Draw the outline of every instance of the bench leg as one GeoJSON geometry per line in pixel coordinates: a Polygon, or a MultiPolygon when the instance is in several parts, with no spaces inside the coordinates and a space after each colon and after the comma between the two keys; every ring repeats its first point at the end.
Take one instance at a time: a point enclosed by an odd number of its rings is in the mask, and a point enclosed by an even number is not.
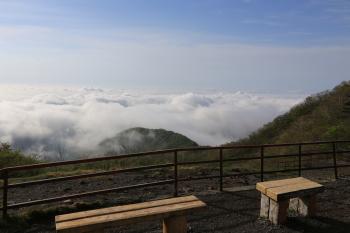
{"type": "Polygon", "coordinates": [[[271,199],[262,193],[261,194],[261,204],[260,213],[260,217],[264,218],[268,218],[269,216],[269,199],[271,199]]]}
{"type": "Polygon", "coordinates": [[[303,197],[299,198],[299,200],[298,213],[303,216],[315,216],[317,210],[316,197],[317,196],[311,196],[307,197],[303,197]]]}
{"type": "Polygon", "coordinates": [[[163,233],[186,233],[187,231],[187,224],[186,217],[184,216],[174,216],[176,217],[171,217],[163,220],[163,233]]]}
{"type": "Polygon", "coordinates": [[[286,200],[277,202],[271,199],[270,198],[269,216],[269,220],[274,224],[282,224],[286,222],[287,218],[287,209],[289,204],[289,200],[286,200]]]}

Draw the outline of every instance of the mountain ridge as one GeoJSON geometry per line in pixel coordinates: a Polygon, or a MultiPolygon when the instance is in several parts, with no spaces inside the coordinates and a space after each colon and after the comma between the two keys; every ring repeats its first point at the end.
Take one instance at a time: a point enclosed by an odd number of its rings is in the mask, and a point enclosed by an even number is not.
{"type": "Polygon", "coordinates": [[[115,153],[122,154],[150,151],[168,149],[183,147],[194,147],[198,146],[198,144],[184,135],[171,131],[163,129],[151,129],[140,127],[133,127],[118,133],[113,137],[105,139],[99,143],[98,148],[105,154],[113,154],[115,153]]]}

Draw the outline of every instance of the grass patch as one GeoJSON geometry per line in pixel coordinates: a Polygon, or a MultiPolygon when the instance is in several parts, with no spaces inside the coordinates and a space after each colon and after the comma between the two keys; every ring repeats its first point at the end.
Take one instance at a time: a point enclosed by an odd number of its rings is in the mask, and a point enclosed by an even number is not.
{"type": "Polygon", "coordinates": [[[38,210],[37,208],[29,209],[18,214],[14,214],[5,219],[0,218],[0,232],[5,233],[22,233],[29,229],[34,225],[44,224],[48,227],[52,226],[54,229],[54,217],[57,215],[74,212],[83,211],[105,207],[109,205],[109,203],[105,203],[97,202],[89,203],[79,202],[71,206],[45,207],[38,210]]]}

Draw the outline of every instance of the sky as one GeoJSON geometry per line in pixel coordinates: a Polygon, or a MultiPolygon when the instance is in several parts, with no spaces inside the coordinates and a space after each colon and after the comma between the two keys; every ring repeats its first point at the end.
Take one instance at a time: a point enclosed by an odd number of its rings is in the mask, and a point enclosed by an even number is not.
{"type": "Polygon", "coordinates": [[[344,0],[147,0],[0,0],[0,142],[9,142],[16,148],[27,153],[55,157],[62,147],[69,154],[89,154],[98,153],[97,148],[101,141],[131,127],[163,128],[181,133],[202,145],[218,145],[246,137],[252,132],[299,103],[308,95],[329,89],[350,78],[350,1],[344,0]]]}
{"type": "Polygon", "coordinates": [[[217,0],[179,0],[175,1],[159,0],[106,0],[102,1],[84,0],[50,0],[12,1],[0,0],[0,84],[42,85],[113,88],[122,89],[182,90],[186,91],[201,90],[249,91],[263,93],[298,93],[309,94],[329,89],[343,81],[349,79],[350,63],[350,1],[344,0],[217,0]]]}

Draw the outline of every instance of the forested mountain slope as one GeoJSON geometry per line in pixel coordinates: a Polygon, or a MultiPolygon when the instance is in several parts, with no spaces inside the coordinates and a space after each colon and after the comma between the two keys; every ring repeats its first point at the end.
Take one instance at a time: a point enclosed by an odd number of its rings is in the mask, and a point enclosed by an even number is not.
{"type": "Polygon", "coordinates": [[[319,93],[306,98],[304,102],[294,107],[288,112],[276,118],[271,122],[267,124],[249,136],[236,142],[232,142],[227,144],[258,144],[281,143],[286,143],[308,141],[333,140],[350,139],[350,81],[341,83],[332,90],[319,93]]]}

